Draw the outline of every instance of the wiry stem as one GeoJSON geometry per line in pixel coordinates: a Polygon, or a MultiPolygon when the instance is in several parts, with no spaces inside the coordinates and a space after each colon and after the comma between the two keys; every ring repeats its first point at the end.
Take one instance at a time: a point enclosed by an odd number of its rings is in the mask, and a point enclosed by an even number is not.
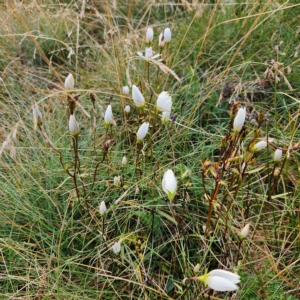
{"type": "Polygon", "coordinates": [[[103,162],[105,159],[107,153],[104,152],[102,158],[102,160],[97,163],[95,168],[93,176],[92,189],[93,189],[95,183],[97,171],[100,164],[103,163],[103,162]]]}

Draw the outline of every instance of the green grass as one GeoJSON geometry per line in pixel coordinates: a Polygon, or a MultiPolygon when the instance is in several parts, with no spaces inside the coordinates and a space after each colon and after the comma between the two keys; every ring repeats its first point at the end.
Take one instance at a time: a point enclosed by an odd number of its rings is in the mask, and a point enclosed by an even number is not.
{"type": "Polygon", "coordinates": [[[206,1],[201,5],[182,1],[150,3],[146,1],[117,1],[115,6],[94,1],[86,4],[82,11],[82,1],[44,1],[1,6],[0,53],[0,142],[2,146],[0,164],[0,299],[206,299],[208,294],[211,299],[299,299],[299,233],[299,87],[299,59],[297,55],[300,5],[294,1],[263,2],[257,1],[206,1]],[[161,66],[166,65],[180,77],[180,82],[170,73],[165,73],[155,64],[148,64],[135,54],[145,48],[145,32],[149,25],[155,30],[153,49],[158,52],[158,35],[164,28],[171,27],[172,39],[168,49],[163,49],[161,66]],[[212,269],[225,269],[237,272],[242,277],[237,292],[217,293],[196,281],[181,282],[185,278],[202,275],[212,269]],[[84,110],[77,106],[74,113],[79,124],[78,150],[80,170],[72,180],[75,164],[72,138],[68,131],[68,102],[63,83],[69,72],[75,77],[75,90],[68,95],[79,95],[78,101],[84,110]],[[258,138],[267,138],[279,148],[295,148],[274,168],[272,145],[252,155],[247,147],[258,138]],[[155,111],[156,98],[161,91],[168,91],[172,97],[172,121],[163,126],[155,111]],[[247,118],[243,134],[234,147],[238,152],[229,151],[233,139],[232,122],[239,105],[247,107],[247,118]],[[172,169],[178,181],[177,194],[171,205],[162,189],[162,176],[167,169],[172,169]],[[143,114],[134,106],[131,95],[122,95],[122,85],[139,85],[146,100],[146,107],[143,114]],[[48,145],[40,129],[35,130],[31,111],[37,102],[44,119],[42,127],[54,147],[48,145]],[[103,116],[108,104],[112,105],[116,125],[105,131],[103,116]],[[136,132],[144,121],[151,122],[150,130],[140,147],[136,141],[136,132]],[[241,244],[238,235],[245,224],[250,224],[250,233],[241,244]],[[121,241],[122,249],[116,256],[110,248],[117,241],[121,241]],[[99,203],[104,200],[108,210],[104,217],[99,214],[99,203]],[[245,173],[240,172],[243,159],[249,161],[245,173]],[[121,187],[113,184],[114,177],[121,175],[121,187]],[[126,116],[122,110],[129,103],[132,111],[126,116]],[[124,154],[129,162],[124,168],[121,163],[124,154]],[[209,218],[209,228],[206,233],[203,228],[209,218]],[[278,181],[272,172],[280,172],[278,181]],[[91,93],[95,98],[94,108],[91,93]]]}

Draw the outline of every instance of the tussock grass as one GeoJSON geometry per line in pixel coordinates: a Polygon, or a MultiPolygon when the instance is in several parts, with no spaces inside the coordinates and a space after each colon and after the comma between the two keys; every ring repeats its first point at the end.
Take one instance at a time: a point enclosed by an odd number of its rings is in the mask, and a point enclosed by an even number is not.
{"type": "Polygon", "coordinates": [[[299,4],[288,1],[228,1],[178,2],[114,1],[102,3],[95,1],[44,1],[29,3],[6,3],[1,5],[0,74],[1,153],[0,160],[0,298],[8,299],[206,299],[299,299],[299,123],[298,29],[299,4]],[[223,269],[239,272],[241,282],[237,291],[224,293],[214,292],[199,282],[189,280],[185,286],[182,279],[201,275],[213,269],[223,269]],[[147,26],[154,28],[153,50],[159,53],[158,36],[166,27],[171,27],[172,37],[170,45],[162,50],[162,61],[148,64],[135,53],[145,50],[145,34],[147,26]],[[171,120],[164,126],[155,111],[157,94],[167,90],[173,98],[171,120]],[[69,98],[77,104],[74,113],[80,126],[78,141],[79,168],[74,153],[73,140],[68,131],[69,98]],[[166,169],[172,169],[178,181],[177,194],[171,204],[162,189],[161,180],[166,169]],[[147,103],[143,114],[134,106],[131,95],[122,95],[122,85],[139,85],[147,103]],[[235,137],[231,126],[239,106],[247,107],[247,121],[240,137],[235,137]],[[136,133],[143,121],[151,122],[150,130],[142,144],[137,144],[136,133]],[[269,140],[268,148],[252,155],[247,147],[260,139],[269,140]],[[42,130],[32,122],[32,110],[36,102],[43,115],[42,130]],[[112,105],[115,123],[106,130],[104,124],[104,114],[108,104],[112,105]],[[274,146],[287,149],[281,162],[273,166],[274,146]],[[75,89],[67,92],[62,85],[69,72],[75,77],[75,89]],[[250,223],[250,233],[244,241],[239,240],[240,230],[250,223]],[[108,209],[104,217],[99,214],[99,203],[104,200],[108,209]],[[115,242],[121,242],[121,252],[117,255],[111,250],[115,242]],[[114,184],[114,176],[121,176],[121,185],[114,184]],[[132,106],[129,114],[124,113],[125,104],[132,106]],[[129,163],[124,167],[121,162],[124,155],[129,163]],[[245,160],[248,164],[243,172],[242,165],[245,160]],[[51,142],[47,143],[45,133],[51,142]],[[233,140],[237,143],[230,148],[233,140]]]}

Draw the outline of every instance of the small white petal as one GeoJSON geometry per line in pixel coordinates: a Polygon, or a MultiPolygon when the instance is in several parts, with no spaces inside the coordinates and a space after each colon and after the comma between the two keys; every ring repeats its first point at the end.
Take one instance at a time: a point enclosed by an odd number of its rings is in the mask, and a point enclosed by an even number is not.
{"type": "Polygon", "coordinates": [[[216,269],[209,272],[210,276],[215,276],[222,277],[228,280],[229,280],[234,283],[239,283],[240,281],[240,276],[238,274],[228,271],[220,269],[216,269]]]}
{"type": "Polygon", "coordinates": [[[143,55],[143,53],[141,51],[137,52],[138,55],[143,58],[147,61],[149,62],[151,60],[159,57],[160,55],[161,57],[161,54],[157,54],[153,56],[153,52],[152,47],[149,47],[145,49],[145,55],[143,55]]]}
{"type": "Polygon", "coordinates": [[[152,59],[155,59],[161,56],[161,54],[154,54],[156,55],[152,56],[152,59]]]}
{"type": "Polygon", "coordinates": [[[125,155],[122,159],[122,164],[124,167],[127,163],[127,159],[125,155]]]}
{"type": "Polygon", "coordinates": [[[148,47],[150,48],[146,48],[145,53],[145,57],[146,59],[150,59],[154,57],[151,56],[153,56],[152,53],[153,55],[152,47],[148,47]]]}

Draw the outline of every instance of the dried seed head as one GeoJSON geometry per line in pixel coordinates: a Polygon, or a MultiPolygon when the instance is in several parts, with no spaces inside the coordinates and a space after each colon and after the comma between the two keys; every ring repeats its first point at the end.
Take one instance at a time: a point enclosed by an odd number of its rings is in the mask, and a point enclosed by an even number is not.
{"type": "Polygon", "coordinates": [[[43,118],[41,113],[37,104],[36,103],[33,107],[33,115],[34,127],[36,131],[36,128],[41,126],[43,123],[43,118]]]}

